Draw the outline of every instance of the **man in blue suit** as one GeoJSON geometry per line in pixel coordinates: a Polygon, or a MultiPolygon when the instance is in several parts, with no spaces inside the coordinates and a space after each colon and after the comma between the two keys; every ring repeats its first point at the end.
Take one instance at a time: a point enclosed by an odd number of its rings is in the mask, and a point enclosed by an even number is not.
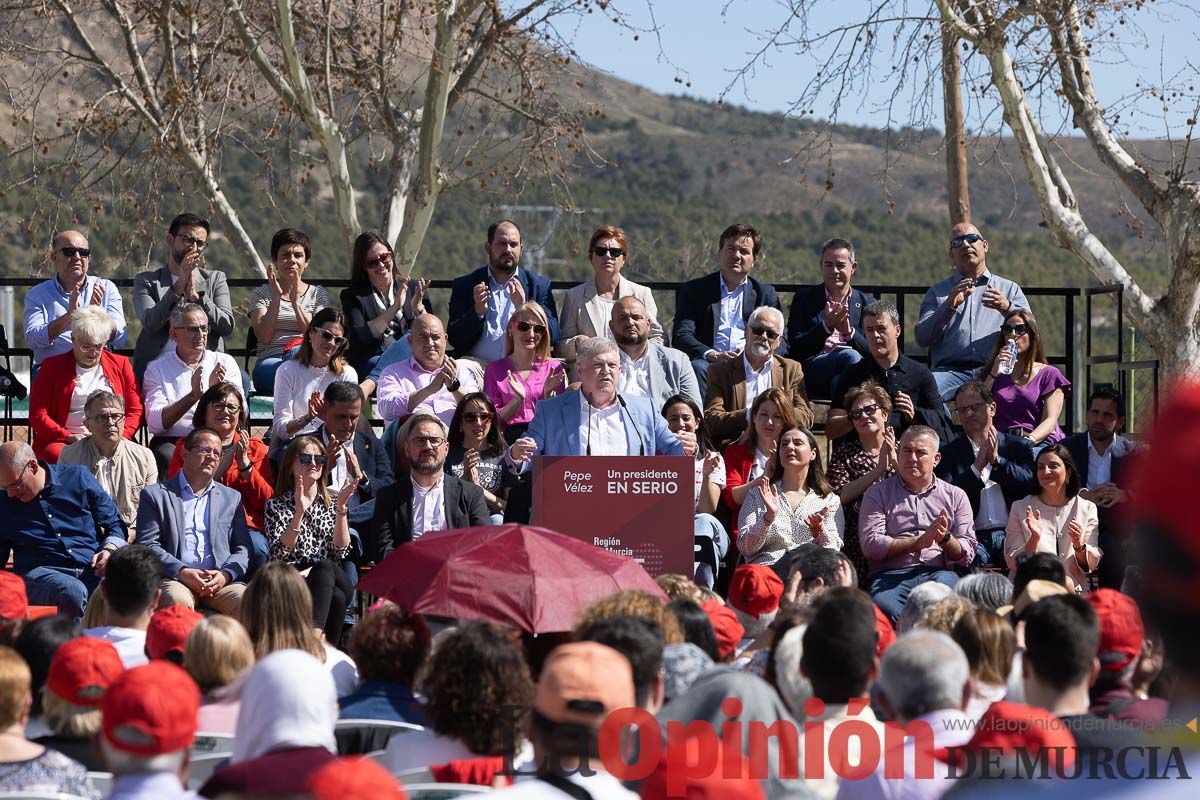
{"type": "Polygon", "coordinates": [[[545,310],[549,323],[552,347],[557,344],[559,335],[558,315],[549,279],[519,269],[522,247],[520,230],[514,222],[503,219],[488,228],[488,240],[484,247],[490,264],[454,280],[448,312],[447,338],[457,357],[470,355],[486,364],[504,357],[505,333],[509,320],[517,308],[528,301],[537,301],[545,310]]]}
{"type": "Polygon", "coordinates": [[[221,439],[207,428],[196,428],[184,440],[182,469],[178,475],[142,490],[137,515],[137,543],[147,546],[160,557],[163,570],[162,605],[180,604],[193,608],[198,605],[237,617],[249,564],[250,540],[240,492],[212,480],[222,457],[221,439]]]}
{"type": "MultiPolygon", "coordinates": [[[[719,271],[684,283],[677,292],[672,337],[673,346],[687,354],[696,373],[700,396],[705,397],[709,364],[739,357],[744,343],[746,325],[752,312],[760,306],[770,306],[783,311],[774,288],[751,277],[750,273],[763,246],[762,237],[756,229],[748,225],[736,224],[726,229],[719,238],[719,271]]],[[[787,355],[785,331],[784,342],[777,351],[780,356],[787,355]]]]}
{"type": "Polygon", "coordinates": [[[620,351],[612,340],[596,336],[580,345],[577,351],[577,367],[581,381],[581,389],[540,401],[526,433],[509,448],[508,459],[517,472],[524,472],[535,455],[681,455],[689,451],[694,455],[695,435],[686,432],[672,433],[650,399],[639,397],[625,398],[619,395],[620,351]]]}
{"type": "Polygon", "coordinates": [[[811,397],[831,398],[833,378],[869,355],[869,348],[861,330],[861,312],[876,299],[852,287],[851,280],[858,267],[853,246],[847,239],[833,238],[822,244],[821,261],[822,283],[796,292],[793,299],[787,324],[789,333],[788,350],[790,358],[801,363],[808,393],[811,397]]]}
{"type": "Polygon", "coordinates": [[[997,431],[993,424],[996,407],[991,391],[977,380],[958,387],[954,401],[965,434],[941,447],[941,459],[936,469],[937,476],[963,490],[967,495],[974,517],[978,566],[1006,566],[1003,550],[1006,526],[1011,505],[1034,491],[1034,455],[1028,440],[997,431]]]}

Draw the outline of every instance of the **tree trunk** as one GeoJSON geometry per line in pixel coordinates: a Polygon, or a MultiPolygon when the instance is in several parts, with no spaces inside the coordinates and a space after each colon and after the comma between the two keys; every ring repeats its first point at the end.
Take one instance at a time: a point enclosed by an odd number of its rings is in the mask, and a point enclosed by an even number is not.
{"type": "Polygon", "coordinates": [[[958,39],[948,25],[942,25],[942,59],[948,200],[948,208],[951,226],[971,221],[971,214],[965,137],[964,132],[964,116],[961,95],[961,74],[958,50],[958,39]]]}

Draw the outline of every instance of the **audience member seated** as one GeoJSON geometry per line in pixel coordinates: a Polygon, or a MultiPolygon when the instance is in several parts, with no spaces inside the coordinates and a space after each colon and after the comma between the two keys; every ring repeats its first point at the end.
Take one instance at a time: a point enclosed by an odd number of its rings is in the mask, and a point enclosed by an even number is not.
{"type": "Polygon", "coordinates": [[[808,428],[812,425],[813,414],[806,401],[803,373],[799,364],[774,353],[783,340],[783,313],[771,307],[762,307],[754,310],[746,324],[744,347],[740,358],[724,360],[711,366],[709,370],[705,407],[711,435],[722,445],[733,441],[745,431],[749,421],[748,409],[760,394],[770,388],[779,388],[787,394],[796,423],[808,428]]]}
{"type": "Polygon", "coordinates": [[[559,339],[558,316],[549,279],[519,268],[522,251],[522,234],[515,222],[502,219],[489,227],[484,250],[488,258],[488,264],[454,280],[452,284],[446,331],[450,345],[458,357],[470,356],[485,365],[504,356],[504,343],[509,321],[515,310],[529,301],[537,302],[547,313],[550,345],[555,346],[559,339]]]}
{"type": "Polygon", "coordinates": [[[997,572],[979,572],[962,577],[954,587],[954,592],[978,607],[994,611],[1011,605],[1013,600],[1012,590],[1013,586],[1009,578],[997,572]]]}
{"type": "Polygon", "coordinates": [[[485,621],[466,621],[440,636],[424,674],[420,693],[426,698],[423,709],[429,724],[425,730],[391,738],[382,761],[393,774],[428,767],[435,782],[464,783],[491,786],[502,771],[507,757],[510,761],[521,754],[527,728],[528,708],[534,699],[534,687],[519,644],[504,627],[485,621]]]}
{"type": "Polygon", "coordinates": [[[491,522],[483,489],[474,483],[444,472],[449,446],[449,428],[437,417],[421,411],[409,418],[397,436],[398,459],[403,456],[410,465],[410,474],[383,488],[377,498],[366,549],[368,557],[379,563],[395,548],[428,532],[486,525],[491,522]]]}
{"type": "Polygon", "coordinates": [[[249,319],[257,342],[256,361],[253,376],[254,389],[257,394],[268,395],[275,390],[275,375],[283,361],[293,357],[303,342],[313,316],[319,310],[333,306],[332,298],[324,287],[307,283],[301,279],[311,260],[311,244],[307,233],[293,228],[283,228],[273,235],[271,245],[271,264],[268,268],[268,282],[252,291],[249,301],[249,319]]]}
{"type": "Polygon", "coordinates": [[[43,697],[43,721],[51,732],[48,736],[39,737],[36,742],[58,751],[82,764],[90,771],[102,771],[106,769],[95,749],[93,739],[101,728],[101,704],[106,693],[125,669],[112,642],[82,635],[61,645],[52,658],[43,697]]]}
{"type": "Polygon", "coordinates": [[[958,578],[954,568],[969,567],[975,556],[975,542],[969,501],[962,490],[936,477],[933,470],[939,459],[939,437],[932,429],[917,425],[909,428],[900,438],[897,474],[871,487],[864,498],[860,519],[860,540],[869,564],[870,593],[877,604],[894,623],[913,588],[928,581],[935,581],[952,587],[958,578]]]}
{"type": "MultiPolygon", "coordinates": [[[[715,584],[722,563],[728,553],[730,541],[722,523],[715,517],[722,490],[726,484],[725,464],[721,454],[714,446],[707,431],[703,415],[694,400],[684,395],[676,395],[667,399],[662,412],[672,433],[685,432],[694,435],[696,443],[693,457],[695,465],[694,479],[695,497],[694,532],[696,544],[701,548],[696,557],[694,581],[705,588],[711,589],[715,584]]],[[[690,367],[687,374],[691,376],[690,367]]]]}
{"type": "Polygon", "coordinates": [[[594,272],[593,279],[574,286],[565,293],[560,318],[559,354],[569,362],[574,362],[577,346],[588,339],[597,336],[614,338],[610,325],[618,301],[628,297],[638,301],[647,317],[648,337],[658,344],[664,344],[664,331],[658,319],[658,312],[652,292],[649,288],[623,278],[621,272],[628,260],[629,250],[626,233],[620,228],[604,224],[595,230],[591,236],[587,250],[588,258],[594,272]]]}
{"type": "Polygon", "coordinates": [[[1016,557],[1022,553],[1046,552],[1054,554],[1062,561],[1067,574],[1076,585],[1088,587],[1088,576],[1097,569],[1102,553],[1098,546],[1098,518],[1095,504],[1079,495],[1080,480],[1070,453],[1062,445],[1050,445],[1039,454],[1036,463],[1037,490],[1011,506],[1004,543],[1004,553],[1010,572],[1016,570],[1016,557]]]}
{"type": "Polygon", "coordinates": [[[141,423],[143,406],[129,359],[103,349],[114,331],[111,317],[98,308],[90,306],[72,311],[72,351],[46,358],[34,379],[29,399],[30,426],[34,435],[34,448],[40,458],[52,464],[56,463],[63,448],[89,435],[85,424],[85,406],[87,398],[96,391],[111,391],[125,400],[124,436],[131,439],[141,423]]]}
{"type": "Polygon", "coordinates": [[[200,620],[187,638],[183,656],[183,666],[203,694],[198,716],[198,729],[205,733],[231,735],[235,733],[240,706],[240,677],[255,664],[254,648],[245,629],[237,619],[222,615],[214,615],[200,620]]]}
{"type": "Polygon", "coordinates": [[[724,449],[723,454],[726,470],[726,485],[721,491],[722,500],[734,520],[731,536],[735,543],[739,535],[736,525],[743,504],[759,478],[765,477],[769,480],[776,477],[768,471],[774,463],[778,443],[782,430],[796,426],[788,396],[780,389],[772,388],[759,395],[751,406],[750,425],[740,439],[724,449]]]}
{"type": "MultiPolygon", "coordinates": [[[[250,436],[248,428],[248,412],[245,399],[237,386],[229,382],[222,382],[208,389],[201,397],[196,406],[194,418],[197,427],[205,428],[215,433],[221,441],[222,455],[213,475],[213,480],[238,491],[241,495],[251,542],[250,573],[266,562],[269,549],[265,537],[265,504],[274,494],[272,465],[268,457],[269,448],[260,438],[250,436]]],[[[183,467],[184,449],[182,440],[177,443],[167,470],[168,479],[175,477],[183,467]]]]}
{"type": "Polygon", "coordinates": [[[664,703],[665,685],[663,666],[665,639],[663,629],[645,617],[630,615],[617,615],[595,620],[575,632],[575,641],[593,642],[610,647],[623,655],[631,664],[633,671],[636,706],[651,714],[657,713],[664,703]]]}
{"type": "Polygon", "coordinates": [[[198,427],[185,437],[182,469],[178,475],[144,489],[139,507],[138,542],[152,548],[162,560],[162,605],[181,604],[189,608],[202,607],[237,616],[249,569],[250,538],[241,498],[237,491],[215,481],[214,476],[223,456],[220,437],[213,431],[198,427]]]}
{"type": "Polygon", "coordinates": [[[826,424],[826,435],[831,438],[837,438],[852,430],[853,426],[844,410],[846,395],[851,388],[870,380],[883,387],[891,399],[892,410],[887,422],[899,436],[910,426],[916,424],[932,428],[940,437],[948,439],[949,421],[934,378],[927,368],[899,351],[900,319],[896,306],[881,300],[868,306],[862,313],[862,326],[869,348],[869,356],[846,370],[835,381],[832,391],[831,409],[826,424]]]}
{"type": "Polygon", "coordinates": [[[6,523],[0,534],[0,544],[11,546],[15,572],[24,578],[30,602],[35,605],[52,605],[73,619],[81,619],[85,603],[103,575],[108,558],[119,548],[127,544],[126,530],[115,503],[87,470],[77,465],[47,465],[37,460],[28,443],[7,442],[0,446],[0,484],[7,488],[0,500],[0,516],[6,523]]]}
{"type": "Polygon", "coordinates": [[[1069,581],[1063,563],[1058,557],[1057,553],[1047,552],[1019,553],[1015,559],[1016,569],[1012,574],[1014,604],[1022,595],[1030,582],[1037,580],[1049,582],[1066,587],[1069,581]]]}
{"type": "Polygon", "coordinates": [[[162,607],[153,614],[146,631],[146,654],[150,660],[165,660],[183,667],[187,639],[194,628],[204,619],[204,615],[181,604],[162,607]]]}
{"type": "MultiPolygon", "coordinates": [[[[235,321],[226,274],[222,271],[204,268],[204,254],[210,234],[210,224],[208,220],[192,213],[181,213],[173,219],[165,238],[168,250],[166,263],[159,268],[138,273],[134,278],[133,307],[142,328],[137,340],[133,359],[135,373],[141,381],[149,364],[172,351],[170,339],[174,338],[175,314],[185,305],[198,305],[205,316],[206,340],[202,345],[219,352],[225,349],[224,339],[232,335],[235,321]]],[[[241,374],[236,368],[226,375],[231,380],[241,374]]]]}
{"type": "Polygon", "coordinates": [[[93,475],[107,494],[114,500],[131,539],[135,534],[137,509],[141,491],[147,486],[157,482],[159,473],[154,454],[150,449],[122,436],[125,414],[124,398],[107,391],[101,390],[92,393],[84,403],[84,423],[91,435],[64,447],[59,456],[58,464],[83,466],[93,475]]]}
{"type": "Polygon", "coordinates": [[[251,670],[244,686],[230,761],[216,770],[198,791],[202,797],[215,798],[229,795],[262,797],[295,796],[303,794],[310,774],[336,759],[336,745],[333,731],[337,710],[337,700],[333,681],[320,662],[309,653],[287,650],[266,655],[251,670]]]}
{"type": "Polygon", "coordinates": [[[31,670],[33,703],[30,709],[30,720],[26,728],[27,737],[34,738],[52,734],[43,719],[43,689],[46,683],[52,657],[61,645],[81,635],[77,623],[61,613],[29,621],[23,626],[13,647],[21,656],[31,670]]]}
{"type": "Polygon", "coordinates": [[[1005,699],[1009,674],[1012,667],[1015,644],[1013,627],[1004,619],[991,610],[983,608],[974,608],[963,614],[951,629],[950,635],[963,650],[968,660],[971,678],[971,695],[964,711],[971,720],[978,721],[993,703],[1005,699]]]}
{"type": "Polygon", "coordinates": [[[350,286],[341,292],[340,300],[349,331],[348,361],[363,379],[370,374],[385,351],[403,337],[419,309],[433,312],[426,294],[428,282],[400,275],[396,267],[393,249],[386,239],[377,231],[365,231],[355,239],[350,274],[350,286]]]}
{"type": "Polygon", "coordinates": [[[719,271],[684,283],[676,292],[675,313],[671,338],[674,346],[688,355],[696,373],[700,394],[706,397],[707,374],[711,364],[740,357],[744,346],[749,317],[757,309],[764,306],[782,309],[774,287],[750,276],[763,245],[762,235],[754,228],[744,224],[734,224],[725,229],[719,237],[718,250],[719,271]]]}
{"type": "Polygon", "coordinates": [[[1140,611],[1134,599],[1113,589],[1102,588],[1088,595],[1086,599],[1095,611],[1099,629],[1099,641],[1096,653],[1100,665],[1090,689],[1090,714],[1131,723],[1138,726],[1156,726],[1166,718],[1167,708],[1161,699],[1137,698],[1132,689],[1132,681],[1145,641],[1145,631],[1140,611]]]}
{"type": "Polygon", "coordinates": [[[422,314],[413,321],[410,336],[413,351],[412,358],[388,366],[379,377],[377,395],[377,410],[381,417],[389,424],[418,411],[428,411],[447,424],[462,397],[481,388],[475,371],[464,362],[460,363],[446,354],[446,334],[440,320],[431,314],[422,314]]]}
{"type": "Polygon", "coordinates": [[[270,559],[290,565],[302,574],[312,595],[313,626],[324,631],[327,641],[336,646],[340,641],[348,601],[354,587],[340,565],[349,553],[351,545],[347,508],[350,496],[355,492],[361,471],[353,454],[347,452],[347,482],[341,486],[329,486],[331,469],[326,448],[314,436],[299,436],[289,444],[284,456],[274,496],[266,505],[266,534],[270,547],[270,559]]]}
{"type": "Polygon", "coordinates": [[[591,603],[578,612],[574,636],[578,639],[586,628],[600,620],[618,617],[631,616],[645,618],[662,631],[667,644],[685,642],[683,631],[675,617],[661,601],[658,596],[642,590],[627,589],[616,592],[591,603]]]}
{"type": "Polygon", "coordinates": [[[321,639],[322,626],[314,626],[312,595],[299,571],[281,561],[270,561],[258,572],[247,587],[240,619],[253,643],[256,658],[260,661],[268,654],[281,650],[302,650],[323,662],[327,671],[332,675],[339,696],[350,694],[358,684],[357,671],[353,661],[332,643],[321,639]]]}
{"type": "Polygon", "coordinates": [[[29,289],[24,302],[23,327],[26,344],[32,349],[34,369],[49,357],[70,352],[73,344],[73,312],[83,307],[97,307],[111,320],[111,335],[100,344],[121,347],[127,343],[126,321],[120,292],[112,281],[89,274],[91,249],[86,238],[80,232],[69,230],[54,235],[49,259],[55,270],[55,276],[29,289]]]}
{"type": "Polygon", "coordinates": [[[214,352],[206,347],[211,325],[202,306],[194,302],[175,306],[170,317],[170,334],[173,344],[145,368],[144,389],[147,428],[152,436],[149,446],[154,452],[164,476],[177,442],[192,429],[195,406],[205,391],[224,380],[240,386],[240,370],[232,357],[222,352],[214,352]]]}
{"type": "Polygon", "coordinates": [[[986,266],[988,243],[971,223],[958,223],[950,232],[949,257],[956,270],[954,274],[931,287],[923,298],[915,331],[917,345],[930,350],[931,366],[940,396],[948,400],[957,386],[973,379],[994,348],[1001,322],[1015,309],[1028,309],[1029,305],[1020,287],[1014,282],[991,273],[986,266]]]}
{"type": "Polygon", "coordinates": [[[755,654],[756,643],[772,625],[780,612],[780,606],[785,590],[784,582],[771,567],[757,564],[741,564],[734,570],[730,581],[727,605],[734,613],[743,629],[743,637],[737,647],[735,667],[751,671],[748,664],[755,654]]]}
{"type": "Polygon", "coordinates": [[[964,431],[963,435],[943,446],[936,472],[939,477],[962,489],[971,503],[977,546],[976,565],[983,566],[1005,567],[1004,548],[1005,531],[1011,506],[1032,491],[1035,485],[1033,452],[1026,438],[999,431],[995,426],[996,405],[991,392],[983,383],[972,381],[958,387],[955,394],[955,406],[964,431]]]}
{"type": "Polygon", "coordinates": [[[367,756],[349,756],[339,758],[311,774],[306,787],[307,793],[303,796],[315,800],[351,800],[355,798],[368,798],[372,800],[408,800],[410,795],[394,776],[378,763],[367,756]]]}
{"type": "Polygon", "coordinates": [[[196,797],[183,786],[195,737],[199,693],[191,679],[177,666],[163,662],[154,662],[125,672],[113,685],[103,704],[103,727],[96,743],[107,769],[114,777],[109,800],[134,800],[151,797],[161,800],[185,800],[196,797]]]}
{"type": "Polygon", "coordinates": [[[1106,554],[1099,567],[1100,585],[1107,588],[1119,588],[1125,575],[1127,560],[1124,551],[1127,543],[1116,515],[1128,500],[1133,473],[1131,465],[1140,448],[1133,441],[1117,433],[1125,427],[1124,399],[1120,393],[1108,386],[1093,388],[1089,396],[1086,419],[1087,431],[1066,436],[1061,442],[1071,454],[1080,476],[1081,496],[1095,503],[1098,509],[1100,549],[1106,554]]]}
{"type": "Polygon", "coordinates": [[[491,362],[484,372],[483,390],[497,408],[497,421],[507,442],[513,442],[524,434],[533,418],[537,404],[542,400],[563,393],[567,382],[563,365],[559,360],[551,358],[548,319],[544,309],[536,303],[528,302],[515,309],[509,321],[505,334],[504,357],[491,362]]]}
{"type": "MultiPolygon", "coordinates": [[[[915,631],[899,638],[881,659],[877,683],[877,701],[888,717],[906,728],[915,723],[932,732],[932,737],[910,736],[904,739],[903,777],[885,773],[885,759],[881,758],[873,772],[862,780],[842,779],[838,793],[839,800],[885,800],[896,796],[939,797],[954,784],[944,769],[922,773],[919,764],[932,764],[935,751],[964,746],[971,738],[974,728],[963,711],[970,693],[968,661],[961,649],[949,636],[933,631],[915,631]]],[[[899,758],[886,760],[887,766],[901,762],[899,758]]]]}
{"type": "Polygon", "coordinates": [[[844,530],[844,518],[839,497],[834,493],[825,477],[816,440],[810,431],[797,425],[783,427],[772,464],[767,474],[757,478],[739,513],[737,546],[748,563],[766,565],[773,564],[786,552],[808,541],[814,541],[826,548],[841,549],[844,530]]]}
{"type": "Polygon", "coordinates": [[[895,474],[898,456],[895,430],[887,424],[892,408],[891,398],[883,387],[872,380],[848,389],[845,395],[845,410],[853,426],[854,435],[843,436],[834,443],[827,478],[831,489],[838,494],[843,509],[845,538],[843,549],[857,573],[862,588],[866,588],[869,566],[861,548],[859,536],[859,522],[863,496],[870,487],[895,474]]]}
{"type": "Polygon", "coordinates": [[[159,556],[149,547],[136,544],[120,549],[110,558],[107,566],[105,579],[98,590],[103,593],[107,613],[103,626],[85,630],[84,635],[106,640],[115,646],[125,668],[130,668],[147,663],[146,641],[149,622],[158,605],[163,566],[159,556]]]}
{"type": "Polygon", "coordinates": [[[621,298],[613,306],[608,330],[619,347],[622,366],[619,390],[625,396],[647,397],[657,404],[665,403],[670,398],[677,395],[686,397],[699,408],[703,400],[693,371],[685,353],[650,339],[651,319],[645,305],[635,297],[621,298]]]}
{"type": "Polygon", "coordinates": [[[464,397],[456,410],[449,427],[449,448],[444,469],[453,475],[482,489],[492,523],[499,524],[503,522],[509,492],[515,482],[515,478],[505,465],[504,454],[506,447],[497,424],[497,411],[488,395],[482,392],[475,392],[464,397]]]}
{"type": "MultiPolygon", "coordinates": [[[[417,676],[428,659],[432,642],[430,630],[422,616],[409,612],[390,602],[385,602],[371,611],[354,628],[349,645],[349,651],[357,666],[362,683],[351,693],[338,699],[341,719],[373,719],[427,725],[427,719],[414,692],[417,676]]],[[[382,744],[361,752],[383,748],[382,744]]]]}
{"type": "Polygon", "coordinates": [[[332,383],[340,381],[357,384],[358,376],[354,369],[346,363],[345,354],[347,346],[345,319],[340,311],[334,308],[324,308],[314,314],[295,357],[281,365],[275,373],[274,404],[271,436],[273,452],[280,450],[294,437],[311,433],[316,430],[323,403],[322,393],[332,383]]]}
{"type": "MultiPolygon", "coordinates": [[[[718,647],[711,621],[696,600],[676,596],[666,607],[675,618],[683,632],[685,644],[698,648],[707,658],[711,664],[719,659],[718,647]]],[[[669,651],[672,647],[679,647],[680,643],[664,644],[664,660],[667,664],[667,673],[665,677],[665,688],[669,690],[669,685],[672,679],[669,651]]],[[[682,693],[666,691],[667,700],[682,693]]],[[[685,690],[687,687],[678,687],[685,690]]]]}
{"type": "Polygon", "coordinates": [[[831,395],[833,382],[836,377],[868,355],[868,346],[861,329],[862,310],[876,299],[852,287],[851,280],[858,267],[853,246],[847,239],[833,238],[822,244],[820,260],[822,283],[798,291],[794,294],[787,323],[789,334],[788,350],[790,357],[801,363],[804,371],[807,391],[814,397],[825,398],[831,395]]]}
{"type": "Polygon", "coordinates": [[[30,669],[14,650],[0,645],[0,792],[12,796],[55,796],[59,794],[96,799],[101,796],[92,785],[85,767],[57,751],[26,739],[25,729],[32,700],[30,669]]]}
{"type": "Polygon", "coordinates": [[[1036,321],[1031,311],[1019,309],[1006,317],[991,357],[980,372],[980,379],[992,392],[996,402],[995,425],[998,429],[1029,439],[1033,446],[1057,442],[1064,437],[1058,422],[1071,384],[1057,368],[1047,363],[1036,321]],[[1006,346],[1011,340],[1017,343],[1017,360],[1012,363],[1006,346]],[[1007,366],[1011,366],[1011,374],[1001,372],[1007,366]]]}

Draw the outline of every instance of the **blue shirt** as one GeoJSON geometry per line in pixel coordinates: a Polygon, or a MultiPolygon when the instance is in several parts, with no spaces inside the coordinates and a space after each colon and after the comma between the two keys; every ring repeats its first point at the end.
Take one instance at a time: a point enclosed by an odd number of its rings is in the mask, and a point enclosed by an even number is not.
{"type": "Polygon", "coordinates": [[[368,377],[377,385],[384,369],[392,364],[406,360],[412,356],[412,351],[410,335],[406,333],[403,337],[397,340],[387,348],[379,358],[375,366],[368,377]]]}
{"type": "Polygon", "coordinates": [[[115,776],[108,800],[186,800],[199,797],[185,788],[176,774],[164,772],[153,772],[115,776]]]}
{"type": "Polygon", "coordinates": [[[181,488],[182,514],[184,527],[182,541],[181,561],[188,567],[199,569],[217,569],[209,531],[210,508],[213,482],[200,494],[195,494],[181,469],[178,478],[181,488]]]}
{"type": "Polygon", "coordinates": [[[3,521],[0,543],[12,544],[15,570],[21,576],[39,566],[73,569],[87,569],[97,551],[109,544],[119,547],[126,545],[126,527],[114,502],[85,467],[77,465],[48,465],[39,461],[40,468],[46,472],[46,483],[42,491],[28,503],[0,494],[0,517],[3,521]]]}
{"type": "Polygon", "coordinates": [[[964,278],[958,271],[929,289],[922,302],[915,330],[916,340],[919,346],[929,348],[931,368],[942,367],[964,369],[976,369],[984,365],[990,356],[1006,314],[1018,309],[1029,309],[1029,304],[1020,287],[1013,281],[994,275],[985,269],[981,278],[986,280],[986,285],[980,285],[955,309],[951,309],[948,299],[953,287],[964,278]],[[1002,313],[981,304],[987,287],[996,288],[1010,303],[1009,312],[1002,313]]]}
{"type": "MultiPolygon", "coordinates": [[[[40,364],[46,357],[67,352],[72,349],[71,328],[67,328],[52,341],[49,337],[49,325],[68,312],[70,297],[56,276],[35,286],[28,291],[25,300],[23,325],[26,342],[33,351],[34,363],[40,364]]],[[[117,348],[127,343],[126,323],[120,292],[112,281],[87,274],[80,296],[80,304],[89,303],[94,290],[99,286],[102,293],[101,305],[114,321],[116,326],[112,345],[117,348]]]]}
{"type": "MultiPolygon", "coordinates": [[[[483,333],[469,353],[487,364],[505,357],[505,333],[508,322],[515,310],[505,285],[497,283],[489,267],[487,271],[487,282],[489,290],[489,296],[486,309],[483,333]]],[[[514,279],[518,275],[514,270],[514,279]]]]}
{"type": "Polygon", "coordinates": [[[421,709],[420,704],[410,688],[401,684],[384,681],[365,681],[354,692],[339,699],[340,719],[374,719],[409,723],[418,725],[427,726],[428,722],[421,709]]]}

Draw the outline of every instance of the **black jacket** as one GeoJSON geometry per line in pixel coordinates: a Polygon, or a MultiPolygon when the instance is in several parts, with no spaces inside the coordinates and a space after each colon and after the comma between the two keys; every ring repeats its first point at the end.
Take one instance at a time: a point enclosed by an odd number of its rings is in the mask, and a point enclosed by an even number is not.
{"type": "MultiPolygon", "coordinates": [[[[1007,510],[1017,501],[1034,492],[1036,488],[1034,473],[1034,455],[1028,440],[999,431],[998,438],[999,461],[992,467],[990,476],[1001,488],[1007,510]]],[[[972,468],[976,458],[968,436],[964,434],[941,447],[941,459],[935,471],[937,476],[963,490],[967,494],[974,515],[979,513],[980,495],[984,487],[982,481],[972,468]]]]}
{"type": "MultiPolygon", "coordinates": [[[[717,272],[684,283],[677,291],[675,314],[672,331],[673,346],[685,352],[690,359],[701,358],[707,350],[712,349],[720,317],[721,285],[721,274],[717,272]]],[[[754,309],[763,306],[769,306],[782,310],[774,287],[769,284],[763,283],[751,276],[743,286],[742,319],[747,322],[754,309]]],[[[775,354],[782,356],[787,355],[787,334],[785,329],[783,341],[775,354]]]]}
{"type": "MultiPolygon", "coordinates": [[[[380,336],[375,336],[368,323],[386,310],[369,284],[365,286],[352,286],[343,290],[340,296],[343,312],[347,320],[349,344],[347,357],[351,364],[363,379],[371,372],[364,368],[368,360],[383,353],[394,343],[396,330],[389,328],[380,336]]],[[[411,314],[412,291],[410,287],[409,298],[401,315],[411,314]]],[[[427,313],[433,313],[433,307],[427,295],[423,302],[423,310],[427,313]]],[[[399,336],[407,330],[409,319],[399,327],[399,336]]]]}
{"type": "MultiPolygon", "coordinates": [[[[367,542],[365,546],[367,558],[378,563],[400,544],[412,541],[413,490],[411,479],[403,477],[378,493],[367,542]]],[[[444,474],[443,483],[445,512],[448,530],[490,524],[490,517],[483,491],[477,486],[449,474],[444,474]]]]}
{"type": "MultiPolygon", "coordinates": [[[[821,353],[829,333],[825,327],[826,290],[823,283],[794,293],[787,322],[789,358],[802,362],[821,353]]],[[[868,346],[861,330],[861,311],[876,299],[852,287],[848,304],[850,325],[855,330],[849,344],[864,357],[869,357],[868,346]]]]}

